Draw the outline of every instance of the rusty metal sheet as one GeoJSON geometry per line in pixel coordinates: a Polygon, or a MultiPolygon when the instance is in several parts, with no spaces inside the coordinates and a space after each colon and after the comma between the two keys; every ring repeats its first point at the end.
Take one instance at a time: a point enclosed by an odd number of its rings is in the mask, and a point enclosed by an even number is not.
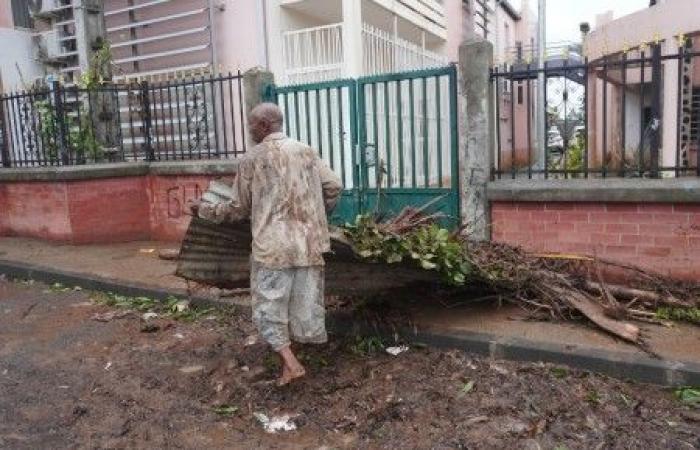
{"type": "MultiPolygon", "coordinates": [[[[251,243],[251,232],[250,223],[223,224],[218,225],[197,217],[193,217],[182,243],[178,260],[176,275],[194,282],[222,288],[240,288],[249,286],[251,243]]],[[[326,267],[326,291],[333,294],[363,294],[400,288],[405,288],[414,284],[436,283],[439,279],[437,272],[423,270],[410,263],[386,264],[368,262],[359,258],[343,235],[342,230],[334,229],[331,232],[331,253],[325,255],[326,267]]],[[[221,181],[213,181],[203,196],[203,201],[214,203],[229,200],[232,195],[230,185],[221,181]]]]}

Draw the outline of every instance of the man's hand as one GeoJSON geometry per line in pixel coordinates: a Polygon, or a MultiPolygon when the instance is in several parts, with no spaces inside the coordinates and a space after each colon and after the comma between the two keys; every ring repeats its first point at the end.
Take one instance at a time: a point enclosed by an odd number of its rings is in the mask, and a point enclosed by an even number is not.
{"type": "Polygon", "coordinates": [[[190,200],[188,204],[189,209],[192,215],[196,217],[198,216],[199,210],[202,202],[200,198],[195,200],[190,200]]]}

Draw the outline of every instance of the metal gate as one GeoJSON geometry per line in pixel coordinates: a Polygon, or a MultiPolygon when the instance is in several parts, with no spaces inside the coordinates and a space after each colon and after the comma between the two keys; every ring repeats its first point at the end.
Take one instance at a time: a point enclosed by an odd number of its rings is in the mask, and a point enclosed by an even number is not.
{"type": "Polygon", "coordinates": [[[341,178],[345,189],[341,201],[332,218],[334,222],[354,221],[355,216],[362,213],[395,214],[406,206],[421,206],[430,202],[432,211],[442,211],[449,226],[457,226],[459,218],[457,138],[456,67],[450,66],[442,68],[399,73],[274,88],[275,98],[285,114],[285,130],[288,135],[317,149],[320,155],[341,178]]]}

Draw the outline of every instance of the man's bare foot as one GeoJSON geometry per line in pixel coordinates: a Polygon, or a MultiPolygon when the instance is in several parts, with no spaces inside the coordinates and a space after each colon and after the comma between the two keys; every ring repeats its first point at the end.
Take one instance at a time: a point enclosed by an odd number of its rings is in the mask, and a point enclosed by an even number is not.
{"type": "Polygon", "coordinates": [[[306,373],[304,368],[294,354],[289,346],[287,346],[279,351],[279,355],[282,363],[282,373],[278,381],[278,386],[283,386],[288,384],[295,379],[303,377],[306,373]]]}
{"type": "Polygon", "coordinates": [[[292,369],[284,365],[282,370],[282,374],[277,381],[277,386],[284,386],[290,383],[294,380],[305,376],[306,372],[304,368],[300,365],[296,368],[292,369]]]}

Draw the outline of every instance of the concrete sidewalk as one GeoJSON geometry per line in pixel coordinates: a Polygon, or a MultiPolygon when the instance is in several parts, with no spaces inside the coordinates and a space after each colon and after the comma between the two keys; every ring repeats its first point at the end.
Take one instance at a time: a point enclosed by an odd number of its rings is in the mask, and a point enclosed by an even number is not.
{"type": "MultiPolygon", "coordinates": [[[[656,364],[659,373],[653,376],[648,373],[629,374],[630,377],[662,384],[686,383],[689,379],[684,375],[674,382],[678,375],[665,373],[670,369],[692,367],[693,379],[700,384],[700,327],[678,324],[672,328],[650,325],[643,326],[651,350],[661,356],[661,361],[652,359],[638,348],[605,334],[582,323],[557,323],[528,321],[524,312],[513,306],[469,305],[446,307],[435,301],[406,305],[404,311],[410,316],[411,326],[406,338],[460,346],[476,351],[510,359],[539,359],[581,366],[619,376],[626,376],[625,371],[637,364],[642,372],[656,364]],[[609,362],[607,366],[600,368],[595,365],[597,360],[609,362]],[[586,356],[588,362],[578,364],[577,356],[586,356]]],[[[97,280],[102,282],[91,286],[124,291],[128,286],[133,289],[127,292],[153,292],[162,296],[169,294],[183,295],[186,291],[186,283],[173,275],[176,263],[158,259],[158,250],[174,247],[163,242],[137,242],[122,244],[74,246],[21,238],[0,238],[0,272],[16,268],[15,274],[24,273],[42,274],[44,280],[50,281],[54,272],[70,273],[69,280],[97,280]]],[[[216,294],[205,293],[204,297],[216,301],[216,294]]]]}

